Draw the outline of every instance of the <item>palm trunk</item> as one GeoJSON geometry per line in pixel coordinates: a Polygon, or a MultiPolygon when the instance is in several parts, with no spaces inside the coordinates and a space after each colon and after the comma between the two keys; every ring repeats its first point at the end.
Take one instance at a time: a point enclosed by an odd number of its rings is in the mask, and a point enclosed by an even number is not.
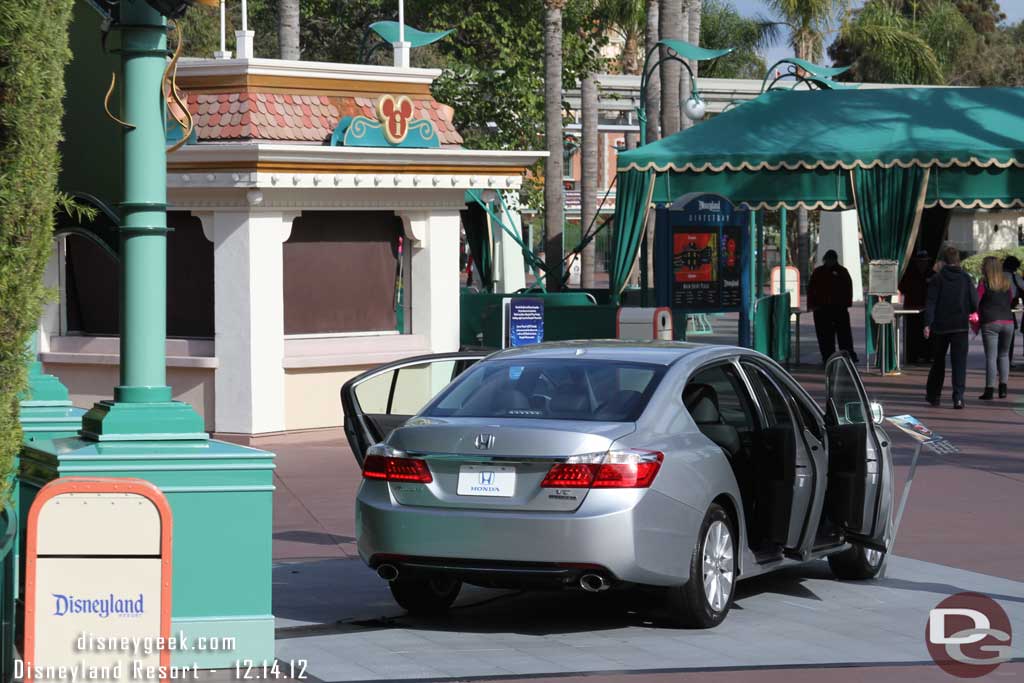
{"type": "Polygon", "coordinates": [[[545,163],[544,209],[545,213],[545,260],[547,271],[545,281],[548,292],[561,290],[563,248],[564,195],[563,180],[563,155],[564,143],[562,97],[562,10],[566,0],[545,0],[544,35],[545,79],[544,91],[545,99],[545,134],[549,156],[545,163]]]}
{"type": "MultiPolygon", "coordinates": [[[[810,272],[809,262],[810,258],[810,242],[808,210],[801,206],[797,212],[797,229],[796,264],[799,270],[801,284],[805,285],[809,282],[810,272]]],[[[813,49],[805,43],[801,43],[799,47],[797,57],[804,59],[813,59],[813,49]]]]}
{"type": "MultiPolygon", "coordinates": [[[[664,138],[680,131],[680,64],[674,60],[665,60],[660,66],[661,84],[661,133],[664,138]]],[[[681,23],[683,8],[683,0],[660,0],[659,15],[659,33],[662,39],[683,39],[681,23]]],[[[662,47],[660,53],[662,60],[668,56],[668,48],[662,47]]]]}
{"type": "Polygon", "coordinates": [[[639,50],[639,38],[634,32],[626,33],[621,60],[622,73],[636,75],[640,73],[641,68],[639,50]]]}
{"type": "MultiPolygon", "coordinates": [[[[660,139],[660,73],[656,68],[648,80],[646,89],[644,106],[647,118],[645,130],[646,134],[646,142],[650,143],[660,139]]],[[[659,0],[647,0],[645,43],[645,55],[656,49],[659,38],[659,0]]]]}
{"type": "MultiPolygon", "coordinates": [[[[582,135],[581,237],[587,234],[588,229],[592,229],[597,211],[599,144],[598,115],[598,91],[596,82],[592,75],[583,80],[581,89],[582,135]]],[[[581,255],[581,286],[585,289],[594,288],[596,245],[592,239],[584,248],[581,255]]]]}
{"type": "MultiPolygon", "coordinates": [[[[702,14],[702,0],[687,0],[686,19],[684,26],[684,31],[687,41],[694,45],[700,45],[700,38],[702,14]]],[[[682,75],[681,96],[684,100],[689,97],[693,89],[689,74],[684,71],[682,75]]],[[[694,76],[698,77],[698,62],[694,60],[687,60],[694,76]]],[[[681,119],[682,127],[687,128],[696,123],[684,115],[681,119]]]]}
{"type": "Polygon", "coordinates": [[[278,9],[278,31],[280,58],[287,60],[300,60],[300,29],[299,0],[279,0],[278,9]]]}

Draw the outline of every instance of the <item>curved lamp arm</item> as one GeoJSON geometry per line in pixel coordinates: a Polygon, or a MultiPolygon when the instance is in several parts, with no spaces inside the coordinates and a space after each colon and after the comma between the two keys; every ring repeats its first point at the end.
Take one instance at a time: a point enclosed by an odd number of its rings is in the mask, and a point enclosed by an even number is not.
{"type": "Polygon", "coordinates": [[[655,70],[667,61],[677,61],[685,67],[690,77],[691,87],[691,98],[699,102],[700,100],[697,79],[688,61],[706,61],[720,58],[734,51],[734,48],[715,50],[700,47],[681,40],[671,39],[661,39],[646,55],[641,75],[640,98],[637,114],[640,125],[641,145],[646,144],[646,93],[649,80],[655,70]],[[667,55],[650,64],[652,59],[662,46],[667,48],[667,55]]]}

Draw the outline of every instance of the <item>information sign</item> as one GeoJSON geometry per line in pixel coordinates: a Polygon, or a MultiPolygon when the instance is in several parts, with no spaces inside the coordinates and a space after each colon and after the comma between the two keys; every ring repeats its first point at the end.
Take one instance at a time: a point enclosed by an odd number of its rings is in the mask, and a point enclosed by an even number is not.
{"type": "Polygon", "coordinates": [[[544,333],[544,303],[543,299],[527,298],[505,298],[504,303],[504,348],[516,347],[543,342],[544,333]]]}

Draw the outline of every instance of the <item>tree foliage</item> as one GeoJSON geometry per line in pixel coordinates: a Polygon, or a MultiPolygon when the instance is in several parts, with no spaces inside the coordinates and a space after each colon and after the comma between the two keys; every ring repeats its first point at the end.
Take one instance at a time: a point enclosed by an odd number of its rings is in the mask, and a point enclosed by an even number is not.
{"type": "Polygon", "coordinates": [[[765,75],[766,65],[760,51],[773,42],[776,32],[772,22],[742,16],[729,0],[704,0],[701,33],[701,46],[711,49],[734,48],[734,52],[716,61],[701,63],[701,75],[705,77],[724,78],[741,78],[760,79],[765,75]]]}
{"type": "Polygon", "coordinates": [[[834,30],[843,14],[849,6],[849,0],[765,0],[766,4],[774,16],[778,18],[777,23],[789,28],[789,41],[796,57],[819,63],[824,56],[824,37],[834,30]]]}
{"type": "Polygon", "coordinates": [[[1019,36],[1010,28],[1000,24],[1006,18],[996,0],[868,0],[863,7],[853,11],[845,22],[835,43],[830,47],[829,54],[837,64],[850,65],[851,69],[842,77],[848,80],[916,84],[993,84],[1018,82],[1006,68],[1020,63],[1019,36]]]}
{"type": "Polygon", "coordinates": [[[54,212],[58,197],[56,185],[59,166],[58,144],[61,131],[64,68],[70,57],[67,33],[73,0],[6,0],[0,4],[0,192],[0,484],[5,492],[13,458],[21,446],[21,431],[18,419],[19,395],[26,389],[27,345],[48,294],[43,286],[43,272],[51,249],[54,212]]]}

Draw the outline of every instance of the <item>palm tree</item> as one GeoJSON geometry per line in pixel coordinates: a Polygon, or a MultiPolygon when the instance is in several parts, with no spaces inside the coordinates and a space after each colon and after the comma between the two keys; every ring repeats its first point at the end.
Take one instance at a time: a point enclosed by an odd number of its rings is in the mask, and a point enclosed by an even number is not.
{"type": "MultiPolygon", "coordinates": [[[[701,25],[703,4],[704,0],[685,0],[685,19],[682,32],[685,40],[694,45],[701,45],[701,25]]],[[[683,70],[681,74],[681,97],[686,98],[691,90],[690,73],[683,70]]],[[[694,76],[698,76],[698,62],[694,60],[688,60],[688,64],[692,70],[694,76]]],[[[684,116],[681,119],[681,126],[688,129],[695,122],[684,116]]]]}
{"type": "Polygon", "coordinates": [[[789,42],[796,57],[813,62],[820,61],[824,55],[824,38],[826,34],[835,30],[849,7],[850,0],[766,0],[766,4],[777,18],[776,24],[787,27],[790,32],[789,42]]]}
{"type": "Polygon", "coordinates": [[[544,201],[545,227],[545,259],[547,275],[545,281],[548,291],[556,291],[561,288],[563,247],[562,242],[564,214],[563,169],[564,136],[563,125],[562,80],[563,57],[562,52],[562,12],[568,0],[544,0],[544,47],[545,81],[544,86],[545,132],[548,156],[545,162],[544,201]]]}
{"type": "MultiPolygon", "coordinates": [[[[661,87],[661,133],[664,138],[680,131],[680,64],[673,60],[666,60],[660,65],[661,87]]],[[[682,26],[684,10],[684,0],[660,0],[659,13],[659,34],[662,39],[681,39],[685,37],[682,26]]],[[[661,58],[667,58],[668,48],[661,47],[661,58]]]]}
{"type": "Polygon", "coordinates": [[[851,65],[849,77],[859,80],[914,84],[941,84],[946,82],[945,71],[955,65],[961,52],[977,35],[969,22],[951,2],[940,2],[910,10],[885,2],[868,2],[844,23],[837,40],[829,49],[830,56],[839,62],[851,65]]]}
{"type": "MultiPolygon", "coordinates": [[[[585,236],[595,219],[597,211],[599,139],[598,122],[598,90],[596,80],[591,75],[582,81],[581,92],[582,130],[582,147],[581,151],[582,171],[581,214],[581,238],[585,236]]],[[[596,243],[592,240],[584,248],[581,255],[581,286],[585,289],[594,288],[595,256],[596,243]]]]}
{"type": "Polygon", "coordinates": [[[280,58],[287,60],[300,60],[300,21],[299,6],[300,0],[279,0],[278,7],[278,29],[280,58]]]}
{"type": "MultiPolygon", "coordinates": [[[[660,139],[660,75],[656,69],[648,81],[644,106],[647,118],[646,129],[646,141],[650,143],[660,139]]],[[[655,49],[660,38],[659,29],[659,0],[646,0],[645,56],[655,49]]]]}
{"type": "MultiPolygon", "coordinates": [[[[779,19],[776,23],[788,27],[790,34],[789,41],[796,57],[813,62],[819,62],[824,55],[824,36],[834,30],[849,6],[849,0],[766,0],[768,6],[779,19]]],[[[798,210],[797,221],[798,226],[797,263],[802,281],[806,282],[809,276],[810,246],[809,221],[807,209],[802,207],[798,210]]]]}
{"type": "Polygon", "coordinates": [[[623,39],[623,47],[620,60],[622,73],[636,75],[641,72],[643,57],[643,44],[647,19],[645,11],[645,0],[598,0],[595,16],[623,39]]]}

